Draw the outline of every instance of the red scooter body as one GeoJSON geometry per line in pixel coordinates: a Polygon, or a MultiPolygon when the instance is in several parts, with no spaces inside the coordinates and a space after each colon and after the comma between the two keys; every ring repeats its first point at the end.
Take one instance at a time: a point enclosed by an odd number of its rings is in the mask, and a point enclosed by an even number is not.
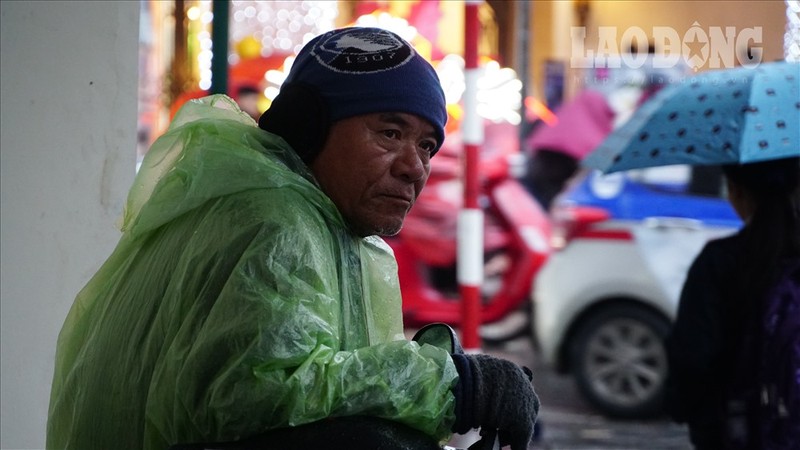
{"type": "MultiPolygon", "coordinates": [[[[519,151],[516,127],[506,124],[487,124],[485,143],[481,150],[481,202],[484,213],[484,283],[482,287],[481,324],[498,321],[527,302],[535,275],[550,254],[550,224],[548,216],[520,182],[510,174],[509,159],[519,151]]],[[[407,326],[420,326],[434,322],[443,322],[457,327],[461,322],[462,308],[456,278],[456,256],[457,216],[463,201],[460,176],[460,138],[449,135],[445,145],[432,160],[429,181],[408,216],[400,233],[386,240],[393,249],[398,263],[403,302],[404,319],[407,326]]]]}

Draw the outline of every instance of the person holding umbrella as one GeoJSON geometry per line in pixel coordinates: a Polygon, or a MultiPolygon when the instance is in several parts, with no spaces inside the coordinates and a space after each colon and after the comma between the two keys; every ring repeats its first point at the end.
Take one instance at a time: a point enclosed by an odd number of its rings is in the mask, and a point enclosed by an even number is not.
{"type": "Polygon", "coordinates": [[[725,176],[729,201],[745,223],[735,235],[708,242],[690,267],[680,298],[677,317],[665,343],[670,370],[667,382],[665,407],[675,421],[688,424],[692,444],[698,449],[797,449],[800,444],[800,252],[800,64],[780,62],[705,73],[661,91],[583,161],[586,165],[608,172],[643,167],[674,164],[721,165],[725,176]]]}
{"type": "Polygon", "coordinates": [[[601,92],[593,90],[584,90],[568,103],[559,108],[556,114],[557,122],[552,126],[545,124],[535,129],[525,141],[525,147],[530,151],[530,155],[527,173],[524,181],[529,190],[545,210],[549,210],[553,200],[562,190],[569,179],[578,169],[580,160],[600,143],[612,130],[615,113],[601,92]]]}
{"type": "MultiPolygon", "coordinates": [[[[795,157],[748,164],[723,166],[731,204],[746,224],[735,235],[708,242],[691,266],[681,294],[677,318],[666,343],[670,372],[667,389],[667,409],[676,422],[687,422],[692,443],[699,449],[746,448],[796,448],[800,443],[800,422],[796,418],[798,411],[787,411],[795,420],[781,419],[776,423],[769,419],[771,404],[760,404],[761,360],[772,370],[781,370],[783,357],[797,357],[800,346],[796,326],[800,321],[789,318],[787,314],[800,315],[800,225],[800,203],[798,199],[798,180],[800,176],[800,158],[795,157]],[[768,351],[761,350],[761,323],[766,320],[795,321],[781,327],[795,327],[793,348],[777,350],[789,353],[772,358],[768,351]],[[786,274],[795,307],[776,318],[765,313],[770,309],[769,292],[782,274],[786,274]]],[[[798,398],[785,400],[796,408],[798,398]]]]}

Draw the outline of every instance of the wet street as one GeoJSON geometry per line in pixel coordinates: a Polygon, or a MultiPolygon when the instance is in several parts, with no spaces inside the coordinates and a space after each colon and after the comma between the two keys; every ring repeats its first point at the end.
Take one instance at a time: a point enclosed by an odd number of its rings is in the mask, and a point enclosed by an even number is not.
{"type": "Polygon", "coordinates": [[[671,422],[665,418],[645,421],[625,420],[615,420],[602,416],[595,411],[581,398],[573,381],[569,376],[557,374],[537,363],[536,355],[530,340],[524,337],[509,342],[501,346],[484,346],[484,352],[508,359],[531,368],[534,373],[534,383],[542,404],[539,419],[541,427],[541,436],[529,449],[561,450],[622,449],[675,450],[690,450],[686,427],[671,422]]]}

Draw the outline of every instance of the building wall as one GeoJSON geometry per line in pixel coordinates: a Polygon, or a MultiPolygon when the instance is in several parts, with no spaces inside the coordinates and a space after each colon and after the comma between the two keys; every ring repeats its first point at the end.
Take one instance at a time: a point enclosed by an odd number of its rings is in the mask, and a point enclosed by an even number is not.
{"type": "MultiPolygon", "coordinates": [[[[711,0],[689,1],[663,1],[657,0],[613,1],[591,0],[575,1],[566,0],[562,1],[535,1],[531,10],[531,44],[529,80],[533,95],[543,99],[544,85],[543,63],[549,59],[563,61],[567,69],[566,98],[580,89],[580,70],[569,67],[573,49],[573,41],[570,35],[570,26],[581,26],[577,12],[579,5],[587,5],[585,49],[597,52],[599,43],[599,27],[615,27],[619,38],[629,28],[639,26],[652,41],[654,27],[670,27],[682,38],[695,23],[707,34],[712,27],[734,27],[737,33],[747,28],[760,27],[762,32],[763,61],[772,61],[783,58],[783,38],[786,27],[786,3],[782,0],[715,1],[711,0]]],[[[713,69],[707,62],[700,70],[713,69]]]]}
{"type": "Polygon", "coordinates": [[[0,204],[0,253],[1,387],[0,447],[4,449],[35,449],[44,447],[46,419],[57,335],[75,295],[111,251],[120,235],[115,226],[135,170],[139,1],[52,1],[0,1],[0,65],[2,141],[0,145],[2,200],[0,204]]]}

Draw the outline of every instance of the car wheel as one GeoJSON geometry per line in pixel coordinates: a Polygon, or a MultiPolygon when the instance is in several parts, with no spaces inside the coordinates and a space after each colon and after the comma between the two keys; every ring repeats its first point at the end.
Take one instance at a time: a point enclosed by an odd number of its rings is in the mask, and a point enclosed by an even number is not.
{"type": "Polygon", "coordinates": [[[661,411],[661,403],[667,371],[667,361],[663,340],[668,330],[669,324],[664,318],[646,309],[633,305],[615,305],[598,310],[582,323],[575,335],[571,351],[570,360],[579,390],[592,405],[607,415],[624,418],[653,417],[661,411]]]}

